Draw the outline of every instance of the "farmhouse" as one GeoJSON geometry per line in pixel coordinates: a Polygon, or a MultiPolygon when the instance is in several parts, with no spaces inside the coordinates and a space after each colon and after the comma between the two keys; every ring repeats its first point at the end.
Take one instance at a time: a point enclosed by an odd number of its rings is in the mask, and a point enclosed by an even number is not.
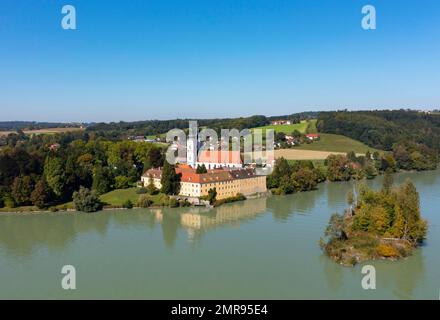
{"type": "Polygon", "coordinates": [[[270,124],[275,125],[288,125],[292,124],[292,121],[288,120],[275,120],[270,122],[272,123],[270,124]]]}
{"type": "Polygon", "coordinates": [[[319,134],[306,134],[306,136],[305,134],[306,138],[312,141],[317,140],[319,140],[320,136],[319,134]]]}

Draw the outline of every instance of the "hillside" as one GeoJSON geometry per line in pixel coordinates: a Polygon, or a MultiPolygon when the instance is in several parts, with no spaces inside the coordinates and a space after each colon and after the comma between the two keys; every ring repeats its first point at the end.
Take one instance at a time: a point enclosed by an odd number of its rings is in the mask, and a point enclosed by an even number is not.
{"type": "Polygon", "coordinates": [[[371,147],[386,150],[392,150],[394,144],[399,144],[407,145],[413,142],[419,144],[423,144],[433,149],[438,153],[440,150],[440,114],[431,113],[407,110],[386,110],[380,111],[377,110],[373,111],[347,111],[321,112],[318,117],[317,127],[320,132],[327,133],[340,134],[362,142],[371,147]]]}
{"type": "Polygon", "coordinates": [[[257,127],[253,129],[262,129],[263,133],[268,129],[273,129],[275,133],[280,132],[287,134],[291,134],[293,131],[297,130],[302,133],[305,133],[307,126],[308,122],[306,121],[302,121],[299,123],[287,125],[269,125],[257,127]]]}
{"type": "Polygon", "coordinates": [[[348,153],[346,152],[354,151],[355,153],[364,154],[368,151],[372,153],[379,150],[368,146],[361,142],[342,135],[320,133],[320,140],[314,142],[310,144],[303,144],[293,149],[303,150],[322,151],[348,153]]]}

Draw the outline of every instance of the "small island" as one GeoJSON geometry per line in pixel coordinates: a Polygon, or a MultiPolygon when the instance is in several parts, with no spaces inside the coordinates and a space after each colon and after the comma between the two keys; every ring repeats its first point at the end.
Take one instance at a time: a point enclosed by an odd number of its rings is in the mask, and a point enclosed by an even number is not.
{"type": "Polygon", "coordinates": [[[391,174],[387,173],[384,178],[383,188],[379,191],[374,191],[365,184],[358,185],[355,191],[350,191],[347,196],[347,202],[349,206],[342,215],[337,213],[333,214],[325,231],[326,240],[321,238],[320,245],[324,252],[333,260],[345,266],[353,266],[358,263],[370,260],[381,259],[387,259],[396,260],[410,255],[416,247],[422,243],[427,234],[428,224],[420,215],[419,195],[413,183],[409,180],[399,186],[393,187],[393,179],[391,174]]]}

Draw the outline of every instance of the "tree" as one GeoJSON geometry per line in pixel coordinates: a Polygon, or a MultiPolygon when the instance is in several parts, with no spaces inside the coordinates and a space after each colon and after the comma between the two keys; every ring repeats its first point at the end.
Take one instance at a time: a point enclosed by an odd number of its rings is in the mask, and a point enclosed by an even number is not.
{"type": "Polygon", "coordinates": [[[45,181],[42,177],[37,183],[34,190],[32,191],[30,199],[34,205],[41,209],[47,206],[47,205],[50,200],[50,190],[45,181]]]}
{"type": "Polygon", "coordinates": [[[286,141],[286,137],[284,133],[282,132],[276,132],[275,135],[274,140],[277,142],[282,142],[286,141]]]}
{"type": "Polygon", "coordinates": [[[125,189],[130,187],[130,178],[125,176],[118,176],[116,177],[115,178],[115,182],[114,187],[117,189],[125,189]]]}
{"type": "Polygon", "coordinates": [[[283,177],[287,177],[287,180],[289,180],[292,174],[292,169],[287,160],[282,157],[276,159],[275,166],[273,171],[268,177],[267,182],[268,188],[277,188],[281,186],[281,181],[283,177]]]}
{"type": "Polygon", "coordinates": [[[370,151],[368,150],[365,155],[366,158],[369,162],[372,158],[372,155],[370,151]]]}
{"type": "Polygon", "coordinates": [[[345,181],[350,180],[351,176],[351,171],[350,162],[346,156],[342,155],[330,155],[326,160],[326,164],[328,165],[327,176],[330,181],[345,181]]]}
{"type": "Polygon", "coordinates": [[[148,153],[148,162],[151,166],[151,167],[155,168],[164,166],[165,159],[164,155],[161,150],[162,149],[156,148],[152,148],[148,153]]]}
{"type": "Polygon", "coordinates": [[[399,188],[397,195],[397,205],[399,209],[398,211],[402,214],[404,220],[403,231],[403,238],[415,242],[420,242],[425,238],[427,230],[427,223],[421,218],[420,213],[419,195],[416,188],[413,183],[409,179],[399,188]]]}
{"type": "Polygon", "coordinates": [[[351,152],[348,152],[346,156],[347,156],[348,159],[352,162],[356,162],[357,160],[357,159],[356,155],[354,151],[349,151],[351,152]]]}
{"type": "Polygon", "coordinates": [[[393,175],[392,177],[392,172],[391,170],[387,170],[385,173],[383,182],[382,191],[387,194],[391,191],[392,186],[394,182],[393,175]]]}
{"type": "Polygon", "coordinates": [[[336,213],[335,213],[331,215],[328,225],[325,231],[325,236],[329,237],[332,241],[332,239],[341,240],[345,240],[348,238],[344,230],[343,231],[344,225],[344,221],[342,216],[336,213]]]}
{"type": "Polygon", "coordinates": [[[292,184],[296,186],[297,191],[307,191],[316,189],[317,183],[317,177],[314,172],[314,171],[308,168],[304,167],[305,168],[301,168],[297,171],[292,174],[292,184]]]}
{"type": "Polygon", "coordinates": [[[7,188],[3,186],[0,186],[0,208],[3,208],[5,205],[5,198],[7,195],[7,188]]]}
{"type": "Polygon", "coordinates": [[[93,173],[93,180],[92,189],[99,195],[103,194],[109,191],[113,188],[114,180],[112,175],[108,167],[106,167],[98,166],[94,168],[93,173]]]}
{"type": "Polygon", "coordinates": [[[387,153],[382,159],[382,169],[383,171],[390,170],[394,172],[395,172],[397,168],[396,166],[396,162],[392,154],[391,153],[387,153]]]}
{"type": "Polygon", "coordinates": [[[29,203],[31,199],[30,199],[32,191],[33,186],[32,185],[32,180],[29,176],[26,176],[22,177],[16,177],[11,187],[11,193],[14,199],[16,204],[21,205],[25,205],[29,203]]]}
{"type": "Polygon", "coordinates": [[[297,139],[298,139],[302,136],[301,132],[296,129],[292,132],[292,136],[297,139]]]}
{"type": "Polygon", "coordinates": [[[64,161],[59,157],[47,157],[44,166],[44,175],[48,186],[49,186],[56,197],[60,197],[63,195],[66,185],[66,178],[64,168],[64,161]]]}
{"type": "Polygon", "coordinates": [[[176,173],[174,165],[169,164],[168,161],[165,161],[164,164],[162,171],[161,183],[162,185],[161,191],[166,194],[169,195],[175,195],[179,194],[180,190],[180,181],[181,175],[176,173]]]}
{"type": "Polygon", "coordinates": [[[202,174],[207,173],[207,170],[205,164],[201,164],[203,165],[197,165],[196,172],[198,174],[202,174]]]}
{"type": "Polygon", "coordinates": [[[80,191],[75,191],[73,194],[73,200],[75,207],[77,211],[88,212],[94,212],[100,210],[102,207],[102,203],[95,192],[81,186],[79,190],[80,191]]]}
{"type": "Polygon", "coordinates": [[[156,195],[159,191],[156,187],[154,183],[153,177],[150,174],[148,184],[146,188],[147,193],[151,195],[156,195]]]}
{"type": "Polygon", "coordinates": [[[215,187],[208,190],[208,196],[207,198],[209,202],[211,205],[215,203],[217,194],[216,188],[215,187]]]}

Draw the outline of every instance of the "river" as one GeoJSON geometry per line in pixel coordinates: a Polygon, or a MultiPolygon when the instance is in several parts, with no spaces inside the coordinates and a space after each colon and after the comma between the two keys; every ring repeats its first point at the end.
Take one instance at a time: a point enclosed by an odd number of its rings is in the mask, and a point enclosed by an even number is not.
{"type": "MultiPolygon", "coordinates": [[[[340,266],[322,254],[318,244],[331,213],[344,210],[346,194],[353,182],[319,184],[319,190],[285,196],[274,196],[225,205],[211,210],[199,208],[114,210],[90,214],[76,213],[0,214],[0,298],[39,298],[86,299],[93,298],[170,299],[404,299],[439,299],[440,289],[440,170],[417,173],[402,173],[395,175],[395,183],[401,183],[408,177],[416,184],[421,196],[422,215],[429,221],[430,227],[427,242],[404,261],[374,261],[366,263],[376,267],[376,290],[362,290],[362,264],[353,268],[340,266]],[[61,268],[65,265],[74,265],[76,272],[76,290],[63,290],[61,286],[61,268]]],[[[375,188],[380,188],[382,177],[367,182],[375,188]]]]}

